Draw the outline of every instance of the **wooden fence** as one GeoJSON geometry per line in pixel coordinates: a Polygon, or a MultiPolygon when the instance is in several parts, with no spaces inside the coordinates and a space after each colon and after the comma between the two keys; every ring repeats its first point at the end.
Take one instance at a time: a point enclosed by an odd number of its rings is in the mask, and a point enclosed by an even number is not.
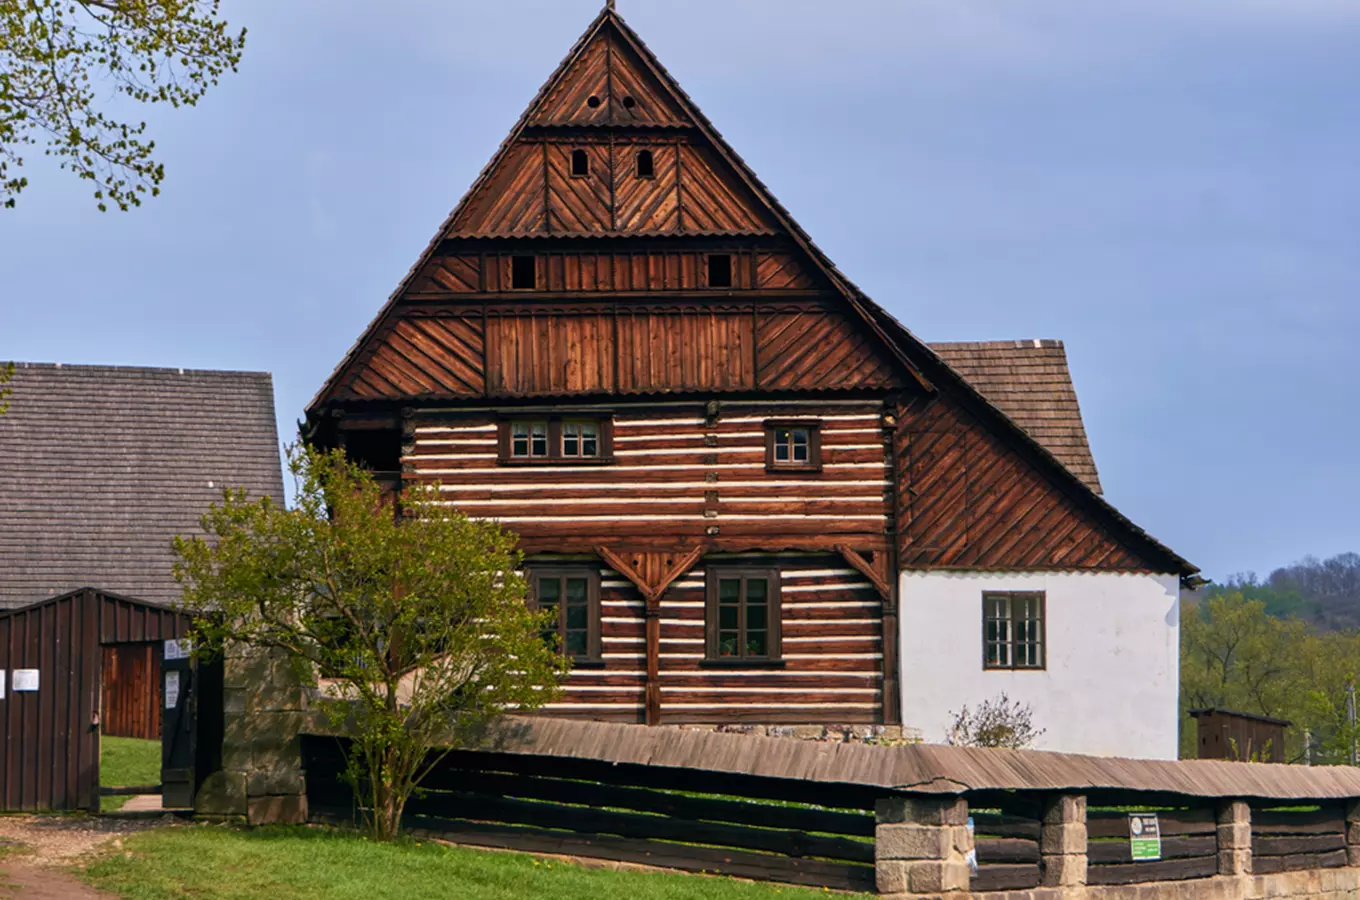
{"type": "MultiPolygon", "coordinates": [[[[874,802],[881,792],[853,786],[569,759],[481,752],[455,752],[443,760],[408,805],[406,825],[461,843],[547,853],[585,856],[671,868],[850,890],[874,889],[874,802]]],[[[337,738],[302,736],[309,813],[313,819],[352,821],[358,808],[352,789],[340,780],[344,750],[337,738]]]]}
{"type": "MultiPolygon", "coordinates": [[[[493,751],[454,751],[443,759],[407,807],[406,827],[436,837],[471,845],[594,858],[838,889],[927,894],[1153,884],[1168,897],[1200,898],[1214,887],[1204,879],[1339,868],[1360,857],[1360,800],[1343,793],[1347,772],[1294,773],[1283,766],[1219,763],[1152,766],[1152,777],[1135,784],[1080,785],[1045,772],[1030,789],[997,782],[980,787],[934,778],[910,782],[914,789],[865,777],[883,753],[908,752],[904,760],[947,758],[957,751],[809,745],[800,742],[667,732],[665,742],[637,730],[617,733],[638,743],[634,748],[607,731],[533,721],[493,751]],[[1135,858],[1130,816],[1156,814],[1160,843],[1155,858],[1135,858]],[[1245,791],[1219,796],[1191,792],[1200,773],[1224,780],[1235,771],[1245,791]],[[1307,779],[1316,779],[1318,797],[1261,799],[1277,782],[1304,795],[1307,779]],[[946,782],[959,790],[931,790],[946,782]]],[[[334,736],[301,736],[308,811],[313,820],[353,824],[361,812],[354,791],[341,780],[348,744],[334,736]]],[[[1084,777],[1107,761],[1047,754],[968,751],[963,764],[1065,766],[1084,777]]]]}
{"type": "Polygon", "coordinates": [[[1272,807],[1254,806],[1251,814],[1253,873],[1260,874],[1305,869],[1341,867],[1347,865],[1346,840],[1347,825],[1344,805],[1334,803],[1314,806],[1272,807]]]}
{"type": "Polygon", "coordinates": [[[972,810],[971,814],[975,824],[975,847],[979,869],[972,879],[973,890],[1028,889],[1041,884],[1040,845],[1042,808],[1038,799],[1015,796],[999,799],[993,808],[972,810]]]}
{"type": "Polygon", "coordinates": [[[1088,809],[1087,820],[1088,883],[1108,885],[1201,878],[1218,874],[1217,818],[1213,805],[1195,805],[1183,807],[1154,807],[1103,809],[1088,809]],[[1129,830],[1130,815],[1138,812],[1155,813],[1159,823],[1161,838],[1161,858],[1155,861],[1133,860],[1129,830]]]}

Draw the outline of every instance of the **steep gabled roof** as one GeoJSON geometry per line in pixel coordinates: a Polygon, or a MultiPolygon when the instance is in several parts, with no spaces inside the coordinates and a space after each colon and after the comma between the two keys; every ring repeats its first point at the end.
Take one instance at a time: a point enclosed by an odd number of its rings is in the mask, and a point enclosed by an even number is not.
{"type": "Polygon", "coordinates": [[[1036,340],[930,343],[930,348],[990,401],[1054,456],[1096,493],[1102,493],[1098,474],[1084,426],[1063,343],[1057,340],[1036,340]]]}
{"type": "Polygon", "coordinates": [[[176,602],[182,594],[172,574],[171,540],[178,534],[199,534],[199,519],[226,487],[245,488],[253,495],[284,499],[271,377],[261,373],[17,363],[10,410],[0,417],[0,606],[21,605],[89,585],[158,603],[176,602]]]}
{"type": "MultiPolygon", "coordinates": [[[[1070,468],[1052,450],[1008,415],[999,405],[861,290],[837,268],[726,141],[635,32],[620,17],[611,4],[607,4],[541,88],[495,154],[380,311],[307,407],[310,418],[334,392],[338,383],[365,346],[391,316],[398,301],[469,206],[497,172],[527,128],[531,126],[594,41],[606,29],[630,51],[675,104],[665,114],[674,121],[662,124],[694,125],[712,149],[768,211],[776,227],[804,251],[843,296],[848,306],[911,377],[926,390],[943,389],[957,396],[984,420],[1049,472],[1060,489],[1065,490],[1102,521],[1108,523],[1154,560],[1190,580],[1199,570],[1131,522],[1101,497],[1093,463],[1088,473],[1070,468]]],[[[568,84],[571,100],[558,108],[568,109],[591,89],[568,84]]],[[[556,121],[557,116],[547,115],[542,124],[556,121]]]]}

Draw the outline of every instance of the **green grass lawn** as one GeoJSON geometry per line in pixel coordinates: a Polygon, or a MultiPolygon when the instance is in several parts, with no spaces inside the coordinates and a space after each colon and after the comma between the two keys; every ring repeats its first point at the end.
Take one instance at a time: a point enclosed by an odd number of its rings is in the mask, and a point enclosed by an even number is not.
{"type": "Polygon", "coordinates": [[[829,896],[824,891],[783,885],[758,884],[713,877],[589,869],[563,862],[539,860],[526,854],[490,852],[408,841],[395,845],[376,844],[354,834],[304,827],[241,828],[216,825],[198,825],[151,830],[126,837],[122,852],[102,858],[78,874],[89,883],[128,900],[168,900],[188,896],[201,900],[253,900],[283,897],[293,900],[426,900],[443,897],[464,900],[594,900],[617,897],[639,900],[798,900],[829,896]]]}
{"type": "MultiPolygon", "coordinates": [[[[103,736],[101,740],[100,781],[103,786],[151,785],[161,783],[161,743],[157,741],[129,738],[103,736]]],[[[103,797],[100,808],[109,811],[121,808],[128,798],[124,797],[103,797]]]]}

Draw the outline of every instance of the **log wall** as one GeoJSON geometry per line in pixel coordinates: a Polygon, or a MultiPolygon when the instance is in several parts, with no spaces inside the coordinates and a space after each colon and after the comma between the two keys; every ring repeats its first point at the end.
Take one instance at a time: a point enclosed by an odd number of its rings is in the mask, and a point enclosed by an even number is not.
{"type": "Polygon", "coordinates": [[[592,552],[596,544],[624,538],[630,548],[703,544],[715,550],[798,547],[830,549],[841,542],[872,549],[886,547],[890,508],[891,475],[879,401],[820,403],[814,402],[723,404],[721,415],[711,424],[696,404],[653,404],[615,407],[613,464],[498,465],[496,416],[488,412],[413,419],[403,462],[407,482],[437,483],[449,507],[500,521],[519,534],[530,551],[592,552]],[[806,418],[821,424],[822,468],[818,473],[771,472],[766,469],[765,420],[806,418]]]}

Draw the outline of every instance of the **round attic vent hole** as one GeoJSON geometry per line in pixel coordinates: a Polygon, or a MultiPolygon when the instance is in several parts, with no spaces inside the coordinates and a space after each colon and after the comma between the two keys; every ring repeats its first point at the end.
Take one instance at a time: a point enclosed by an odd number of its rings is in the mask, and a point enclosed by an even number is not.
{"type": "Polygon", "coordinates": [[[589,107],[596,108],[600,106],[601,102],[600,97],[593,95],[589,97],[587,102],[589,107]]]}
{"type": "Polygon", "coordinates": [[[631,96],[625,96],[622,102],[624,107],[630,109],[636,106],[636,100],[631,96]]]}

